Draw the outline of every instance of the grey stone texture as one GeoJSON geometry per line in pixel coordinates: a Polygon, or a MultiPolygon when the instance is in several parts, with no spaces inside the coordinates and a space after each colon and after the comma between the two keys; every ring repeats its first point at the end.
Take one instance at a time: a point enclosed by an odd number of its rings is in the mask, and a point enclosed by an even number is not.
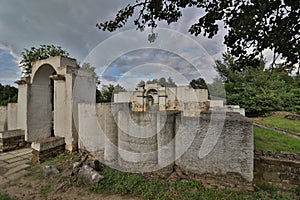
{"type": "Polygon", "coordinates": [[[43,173],[44,177],[48,177],[53,176],[60,173],[58,169],[56,167],[47,165],[42,167],[43,171],[43,173]]]}
{"type": "Polygon", "coordinates": [[[24,149],[20,149],[8,152],[2,153],[0,153],[0,186],[7,183],[7,182],[15,180],[23,176],[27,173],[28,173],[27,168],[30,167],[31,149],[29,148],[22,148],[24,149]]]}
{"type": "Polygon", "coordinates": [[[95,184],[99,182],[105,178],[101,175],[95,170],[91,167],[87,165],[83,165],[80,169],[78,173],[79,176],[83,178],[85,183],[90,184],[95,184]]]}
{"type": "Polygon", "coordinates": [[[260,151],[255,151],[254,168],[254,184],[259,185],[257,186],[264,185],[271,185],[275,187],[280,189],[282,192],[291,194],[295,196],[295,198],[299,198],[300,196],[299,190],[300,186],[300,153],[275,153],[260,151]]]}
{"type": "Polygon", "coordinates": [[[0,131],[0,152],[4,152],[19,149],[24,147],[28,144],[25,141],[25,137],[24,130],[18,129],[16,129],[14,130],[0,131]]]}
{"type": "Polygon", "coordinates": [[[43,162],[47,159],[51,157],[54,157],[64,152],[65,150],[65,143],[64,138],[60,137],[50,137],[48,138],[42,138],[32,143],[31,148],[32,146],[32,163],[34,164],[38,164],[43,162]]]}
{"type": "Polygon", "coordinates": [[[237,113],[213,112],[202,112],[200,117],[186,117],[179,111],[165,111],[131,112],[130,105],[104,104],[98,105],[94,119],[89,115],[85,114],[91,112],[87,108],[95,109],[85,104],[79,104],[79,124],[89,124],[93,120],[99,121],[97,128],[80,129],[79,134],[79,138],[87,138],[81,141],[80,148],[88,151],[98,159],[108,165],[125,171],[146,172],[151,172],[166,168],[170,171],[172,166],[176,166],[185,172],[197,175],[204,182],[207,180],[212,180],[211,185],[226,185],[226,187],[232,187],[251,188],[251,184],[253,179],[253,136],[252,121],[237,113]],[[228,184],[222,184],[222,180],[227,180],[228,184]],[[97,144],[102,147],[97,152],[97,144]],[[97,141],[105,141],[103,146],[103,143],[97,141]],[[87,140],[89,137],[94,139],[87,140]]]}

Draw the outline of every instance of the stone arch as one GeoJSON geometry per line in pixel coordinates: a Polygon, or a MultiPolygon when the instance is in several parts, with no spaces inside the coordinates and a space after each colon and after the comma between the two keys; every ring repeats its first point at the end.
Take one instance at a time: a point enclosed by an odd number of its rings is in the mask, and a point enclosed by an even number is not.
{"type": "Polygon", "coordinates": [[[53,66],[47,63],[41,65],[37,67],[32,77],[31,81],[28,110],[28,119],[27,117],[28,125],[28,131],[30,134],[28,136],[30,140],[34,140],[40,138],[54,136],[54,126],[53,121],[54,121],[53,117],[54,111],[54,81],[50,77],[58,73],[53,66]]]}
{"type": "Polygon", "coordinates": [[[158,94],[158,90],[153,88],[151,88],[147,90],[145,94],[147,95],[145,95],[146,99],[146,110],[150,109],[154,109],[153,105],[154,106],[159,104],[158,94]]]}
{"type": "Polygon", "coordinates": [[[61,56],[57,56],[41,60],[33,63],[31,77],[23,78],[18,82],[19,86],[18,107],[18,122],[20,129],[25,129],[25,140],[28,142],[35,142],[37,139],[49,137],[53,135],[64,138],[67,150],[72,151],[77,149],[78,145],[78,119],[78,103],[84,102],[89,103],[95,103],[95,99],[96,83],[94,78],[87,73],[78,69],[75,59],[61,56]],[[52,120],[54,125],[52,126],[52,120]]]}
{"type": "Polygon", "coordinates": [[[52,135],[64,137],[71,149],[76,145],[76,141],[74,139],[77,133],[73,127],[72,104],[72,86],[77,73],[76,59],[59,56],[57,56],[41,60],[33,63],[31,77],[26,82],[26,87],[20,86],[19,85],[20,93],[28,95],[24,97],[20,110],[24,115],[24,119],[19,120],[25,122],[25,140],[29,142],[33,142],[40,138],[50,137],[52,135]]]}

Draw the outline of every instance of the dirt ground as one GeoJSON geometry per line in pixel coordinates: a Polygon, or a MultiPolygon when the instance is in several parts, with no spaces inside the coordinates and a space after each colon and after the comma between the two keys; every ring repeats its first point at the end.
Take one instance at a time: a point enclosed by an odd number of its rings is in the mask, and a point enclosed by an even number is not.
{"type": "Polygon", "coordinates": [[[60,159],[57,159],[52,162],[47,162],[43,165],[52,164],[58,168],[60,172],[59,174],[51,177],[44,177],[42,173],[42,165],[33,166],[29,169],[28,168],[29,173],[23,177],[17,180],[1,185],[0,189],[0,193],[8,195],[17,199],[24,200],[67,200],[89,200],[93,199],[114,200],[135,200],[139,199],[129,196],[125,196],[109,194],[105,194],[93,191],[92,191],[91,187],[81,183],[77,180],[72,179],[71,175],[73,162],[74,161],[72,156],[67,156],[60,159]]]}

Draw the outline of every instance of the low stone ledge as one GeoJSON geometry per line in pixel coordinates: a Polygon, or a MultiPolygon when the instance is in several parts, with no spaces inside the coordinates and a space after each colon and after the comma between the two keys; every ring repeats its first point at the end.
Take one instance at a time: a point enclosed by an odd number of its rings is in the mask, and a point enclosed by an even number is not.
{"type": "Polygon", "coordinates": [[[31,148],[38,151],[43,151],[51,149],[65,144],[65,141],[63,137],[48,137],[50,138],[45,138],[39,139],[31,144],[31,148]]]}
{"type": "Polygon", "coordinates": [[[24,147],[28,144],[27,143],[25,140],[25,134],[24,130],[18,129],[14,130],[2,131],[0,133],[0,152],[8,152],[6,151],[16,150],[24,147]]]}
{"type": "Polygon", "coordinates": [[[263,151],[255,151],[254,168],[254,184],[258,185],[271,185],[275,187],[282,193],[287,193],[298,198],[300,194],[297,192],[300,187],[300,153],[286,153],[288,152],[275,153],[263,151]]]}
{"type": "Polygon", "coordinates": [[[25,136],[25,134],[24,130],[18,129],[13,130],[1,131],[0,132],[0,138],[4,139],[9,138],[21,136],[25,136]]]}
{"type": "Polygon", "coordinates": [[[300,168],[300,160],[298,161],[287,160],[283,160],[272,158],[264,157],[260,157],[261,161],[271,165],[283,166],[282,165],[290,167],[300,168]]]}
{"type": "Polygon", "coordinates": [[[37,141],[32,143],[32,163],[34,164],[38,164],[43,162],[47,160],[48,158],[57,156],[65,151],[65,142],[63,137],[48,137],[50,138],[45,138],[37,140],[37,141]]]}

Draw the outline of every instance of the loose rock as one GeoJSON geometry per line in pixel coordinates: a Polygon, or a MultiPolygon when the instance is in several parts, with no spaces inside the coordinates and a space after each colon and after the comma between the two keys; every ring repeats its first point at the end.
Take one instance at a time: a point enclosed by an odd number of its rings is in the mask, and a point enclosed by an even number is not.
{"type": "Polygon", "coordinates": [[[90,184],[95,184],[99,182],[105,178],[101,175],[91,167],[87,165],[83,165],[83,167],[81,167],[78,174],[83,178],[85,183],[90,184]]]}
{"type": "Polygon", "coordinates": [[[101,171],[102,169],[103,168],[98,160],[90,160],[85,162],[84,161],[84,165],[87,165],[91,167],[92,168],[97,171],[101,171]]]}
{"type": "Polygon", "coordinates": [[[46,165],[47,166],[43,166],[43,173],[44,177],[49,177],[54,175],[59,174],[59,170],[55,167],[54,166],[50,166],[46,165]]]}

